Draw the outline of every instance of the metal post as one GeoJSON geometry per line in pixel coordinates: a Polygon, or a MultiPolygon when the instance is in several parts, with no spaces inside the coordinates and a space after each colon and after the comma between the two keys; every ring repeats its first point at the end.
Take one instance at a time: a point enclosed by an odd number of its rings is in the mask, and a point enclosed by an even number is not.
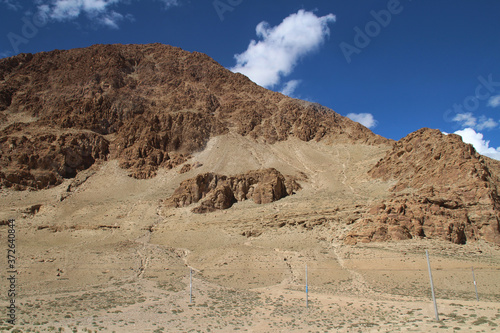
{"type": "Polygon", "coordinates": [[[436,321],[439,321],[438,309],[437,306],[434,289],[433,281],[430,263],[429,257],[428,250],[426,250],[426,255],[427,259],[428,267],[429,274],[431,287],[432,295],[434,306],[435,311],[436,321]]]}
{"type": "Polygon", "coordinates": [[[472,269],[473,281],[475,289],[476,297],[477,301],[479,301],[479,299],[478,294],[476,281],[473,267],[471,267],[472,269]]]}
{"type": "Polygon", "coordinates": [[[308,308],[308,271],[307,262],[306,264],[306,280],[305,278],[306,282],[306,308],[308,308]]]}
{"type": "Polygon", "coordinates": [[[192,268],[190,268],[190,303],[192,303],[192,268]]]}

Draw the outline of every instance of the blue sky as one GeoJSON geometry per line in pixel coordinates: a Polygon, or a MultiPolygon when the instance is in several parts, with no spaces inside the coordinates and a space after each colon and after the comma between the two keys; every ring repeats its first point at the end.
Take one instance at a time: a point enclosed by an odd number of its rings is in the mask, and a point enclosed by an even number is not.
{"type": "Polygon", "coordinates": [[[290,96],[317,102],[370,127],[375,133],[396,140],[422,127],[438,128],[444,132],[460,134],[481,153],[500,159],[500,126],[500,0],[376,0],[366,1],[314,0],[310,1],[284,0],[269,1],[229,0],[38,0],[32,1],[0,0],[0,58],[23,52],[37,52],[88,46],[100,43],[164,43],[207,54],[227,68],[244,73],[254,81],[272,90],[284,92],[290,96]]]}

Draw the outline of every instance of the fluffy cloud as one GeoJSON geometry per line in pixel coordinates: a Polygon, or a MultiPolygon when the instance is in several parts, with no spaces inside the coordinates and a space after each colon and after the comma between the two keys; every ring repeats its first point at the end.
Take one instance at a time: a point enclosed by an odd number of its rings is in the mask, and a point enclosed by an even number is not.
{"type": "Polygon", "coordinates": [[[472,113],[463,113],[461,114],[457,114],[453,119],[453,121],[461,123],[462,127],[471,128],[476,130],[481,131],[485,129],[492,129],[498,126],[498,123],[492,118],[488,118],[485,116],[480,116],[478,120],[472,113]]]}
{"type": "Polygon", "coordinates": [[[352,120],[357,122],[368,128],[372,128],[376,126],[377,122],[374,118],[372,114],[368,113],[360,113],[358,114],[354,113],[350,113],[346,116],[352,120]]]}
{"type": "Polygon", "coordinates": [[[114,11],[111,11],[108,13],[103,14],[96,18],[96,21],[102,25],[107,26],[114,29],[118,29],[119,28],[118,23],[124,19],[123,15],[114,11]]]}
{"type": "Polygon", "coordinates": [[[38,5],[39,12],[40,11],[50,19],[57,21],[67,21],[75,19],[82,15],[86,15],[89,19],[106,26],[113,28],[117,28],[119,22],[123,20],[124,16],[109,8],[120,2],[120,0],[54,0],[38,5]]]}
{"type": "Polygon", "coordinates": [[[245,75],[258,84],[265,87],[272,87],[279,83],[282,77],[287,76],[292,72],[300,59],[309,53],[318,49],[330,32],[328,24],[335,21],[335,16],[331,14],[321,17],[316,16],[314,13],[303,10],[302,9],[284,19],[278,26],[272,27],[266,22],[262,22],[257,25],[256,31],[259,41],[252,40],[245,52],[235,55],[236,65],[231,70],[245,75]]]}
{"type": "Polygon", "coordinates": [[[490,147],[489,146],[490,141],[484,140],[483,134],[477,132],[472,128],[466,128],[455,132],[455,133],[461,136],[463,141],[466,143],[472,144],[476,151],[481,154],[500,161],[500,147],[496,148],[490,147]]]}
{"type": "Polygon", "coordinates": [[[473,115],[472,113],[466,113],[462,114],[457,114],[453,119],[453,121],[462,123],[462,125],[470,127],[472,127],[476,126],[477,120],[473,115]]]}
{"type": "Polygon", "coordinates": [[[300,80],[291,80],[287,82],[286,82],[283,87],[281,91],[282,94],[292,97],[296,89],[301,82],[300,80]]]}
{"type": "MultiPolygon", "coordinates": [[[[112,7],[117,5],[120,3],[129,3],[129,0],[42,0],[44,1],[39,0],[38,10],[48,18],[55,21],[69,21],[77,18],[82,15],[84,15],[89,19],[95,23],[116,29],[119,27],[118,24],[125,19],[133,19],[132,14],[124,15],[112,9],[112,7]]],[[[163,4],[165,9],[178,5],[178,0],[157,0],[163,4]]],[[[0,0],[1,1],[12,1],[10,0],[0,0]]]]}
{"type": "Polygon", "coordinates": [[[499,107],[500,105],[500,95],[496,95],[491,97],[488,102],[488,106],[493,107],[499,107]]]}
{"type": "Polygon", "coordinates": [[[498,123],[494,120],[491,118],[486,118],[485,116],[481,116],[476,127],[476,129],[480,131],[484,129],[492,129],[498,126],[498,123]]]}

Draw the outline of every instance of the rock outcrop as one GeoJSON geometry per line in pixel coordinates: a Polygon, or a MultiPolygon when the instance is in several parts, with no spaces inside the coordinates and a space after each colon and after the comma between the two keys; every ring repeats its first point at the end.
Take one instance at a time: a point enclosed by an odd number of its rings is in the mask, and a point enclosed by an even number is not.
{"type": "Polygon", "coordinates": [[[182,182],[171,197],[166,200],[165,204],[170,207],[183,207],[200,202],[199,206],[195,207],[192,211],[196,213],[203,213],[230,208],[236,202],[251,199],[258,204],[270,203],[292,194],[301,188],[294,177],[284,176],[274,168],[251,171],[247,173],[234,176],[219,175],[212,173],[208,173],[200,174],[195,177],[182,182]]]}
{"type": "MultiPolygon", "coordinates": [[[[109,140],[109,157],[120,161],[120,166],[130,171],[130,175],[137,178],[152,178],[159,167],[169,168],[184,163],[192,153],[202,149],[210,138],[231,131],[272,143],[294,136],[304,140],[334,140],[339,142],[377,144],[390,142],[366,128],[320,105],[293,99],[260,87],[241,74],[232,73],[206,55],[160,44],[144,45],[95,45],[87,48],[19,55],[0,60],[0,137],[3,143],[14,139],[6,127],[22,114],[31,117],[33,128],[44,128],[55,132],[92,133],[103,141],[109,140]]],[[[18,168],[18,163],[6,162],[4,157],[1,173],[18,174],[2,184],[19,184],[22,189],[35,184],[34,169],[28,171],[18,168]]],[[[35,188],[43,188],[56,184],[61,173],[54,167],[50,173],[51,178],[35,188]]],[[[66,155],[60,152],[56,160],[64,159],[66,155]]]]}
{"type": "Polygon", "coordinates": [[[483,239],[500,245],[500,200],[497,187],[499,183],[499,162],[492,160],[477,153],[471,145],[463,143],[460,137],[454,134],[446,135],[437,130],[421,129],[398,141],[390,152],[369,171],[372,177],[396,181],[390,198],[373,206],[356,223],[346,239],[347,243],[409,239],[419,237],[440,238],[462,245],[469,240],[483,239]]]}
{"type": "Polygon", "coordinates": [[[3,133],[8,135],[0,137],[0,185],[7,187],[13,187],[19,190],[28,188],[35,189],[44,189],[61,183],[64,178],[73,178],[77,173],[90,167],[98,160],[106,159],[109,152],[109,142],[98,134],[88,131],[73,132],[69,130],[60,132],[45,131],[23,124],[16,124],[5,129],[3,133]]]}

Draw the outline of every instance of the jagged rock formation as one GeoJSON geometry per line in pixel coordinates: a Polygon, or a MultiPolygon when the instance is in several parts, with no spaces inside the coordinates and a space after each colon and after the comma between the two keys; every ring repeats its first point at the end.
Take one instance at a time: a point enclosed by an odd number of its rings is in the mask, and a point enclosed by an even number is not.
{"type": "Polygon", "coordinates": [[[219,175],[212,173],[208,173],[200,174],[195,177],[182,182],[171,197],[166,200],[166,205],[172,207],[184,207],[201,201],[200,205],[191,210],[196,213],[203,213],[230,208],[236,202],[251,199],[258,204],[270,203],[280,199],[300,189],[300,185],[296,182],[295,178],[288,176],[284,176],[274,168],[252,171],[247,173],[234,176],[219,175]]]}
{"type": "MultiPolygon", "coordinates": [[[[5,169],[18,169],[17,164],[5,158],[8,149],[3,144],[11,141],[18,125],[9,119],[17,115],[25,115],[34,118],[32,126],[43,130],[64,131],[71,128],[76,133],[89,133],[103,141],[109,140],[109,156],[120,160],[120,166],[130,170],[130,175],[140,179],[154,176],[159,167],[169,168],[184,163],[192,153],[202,149],[211,137],[231,131],[272,143],[294,136],[304,140],[333,140],[340,142],[376,144],[389,142],[362,126],[322,106],[290,98],[258,86],[242,75],[232,73],[204,54],[187,52],[171,46],[153,44],[149,45],[96,45],[88,48],[20,55],[0,60],[0,139],[3,159],[1,179],[4,184],[19,184],[21,189],[30,186],[41,188],[57,184],[61,178],[60,165],[50,167],[51,177],[38,186],[32,175],[49,166],[35,167],[30,164],[28,170],[6,180],[5,169]]],[[[56,147],[58,159],[65,159],[61,147],[56,147]]],[[[35,150],[36,146],[25,143],[27,152],[35,150]]],[[[98,158],[105,158],[108,153],[103,151],[98,158]]]]}
{"type": "Polygon", "coordinates": [[[32,133],[32,127],[25,124],[17,124],[3,131],[4,136],[0,137],[0,185],[7,187],[13,187],[20,190],[28,188],[43,189],[60,183],[63,178],[73,178],[79,171],[89,168],[96,160],[105,159],[109,152],[109,142],[101,136],[92,132],[86,131],[73,132],[69,131],[40,133],[35,129],[32,133]]]}
{"type": "Polygon", "coordinates": [[[498,162],[478,154],[471,145],[463,143],[460,137],[454,134],[446,135],[437,130],[421,129],[398,141],[387,155],[368,172],[375,178],[386,180],[397,180],[391,198],[372,207],[356,224],[346,239],[348,243],[410,239],[416,237],[442,238],[462,245],[468,240],[484,239],[491,242],[500,243],[500,199],[497,188],[498,180],[498,162]]]}

